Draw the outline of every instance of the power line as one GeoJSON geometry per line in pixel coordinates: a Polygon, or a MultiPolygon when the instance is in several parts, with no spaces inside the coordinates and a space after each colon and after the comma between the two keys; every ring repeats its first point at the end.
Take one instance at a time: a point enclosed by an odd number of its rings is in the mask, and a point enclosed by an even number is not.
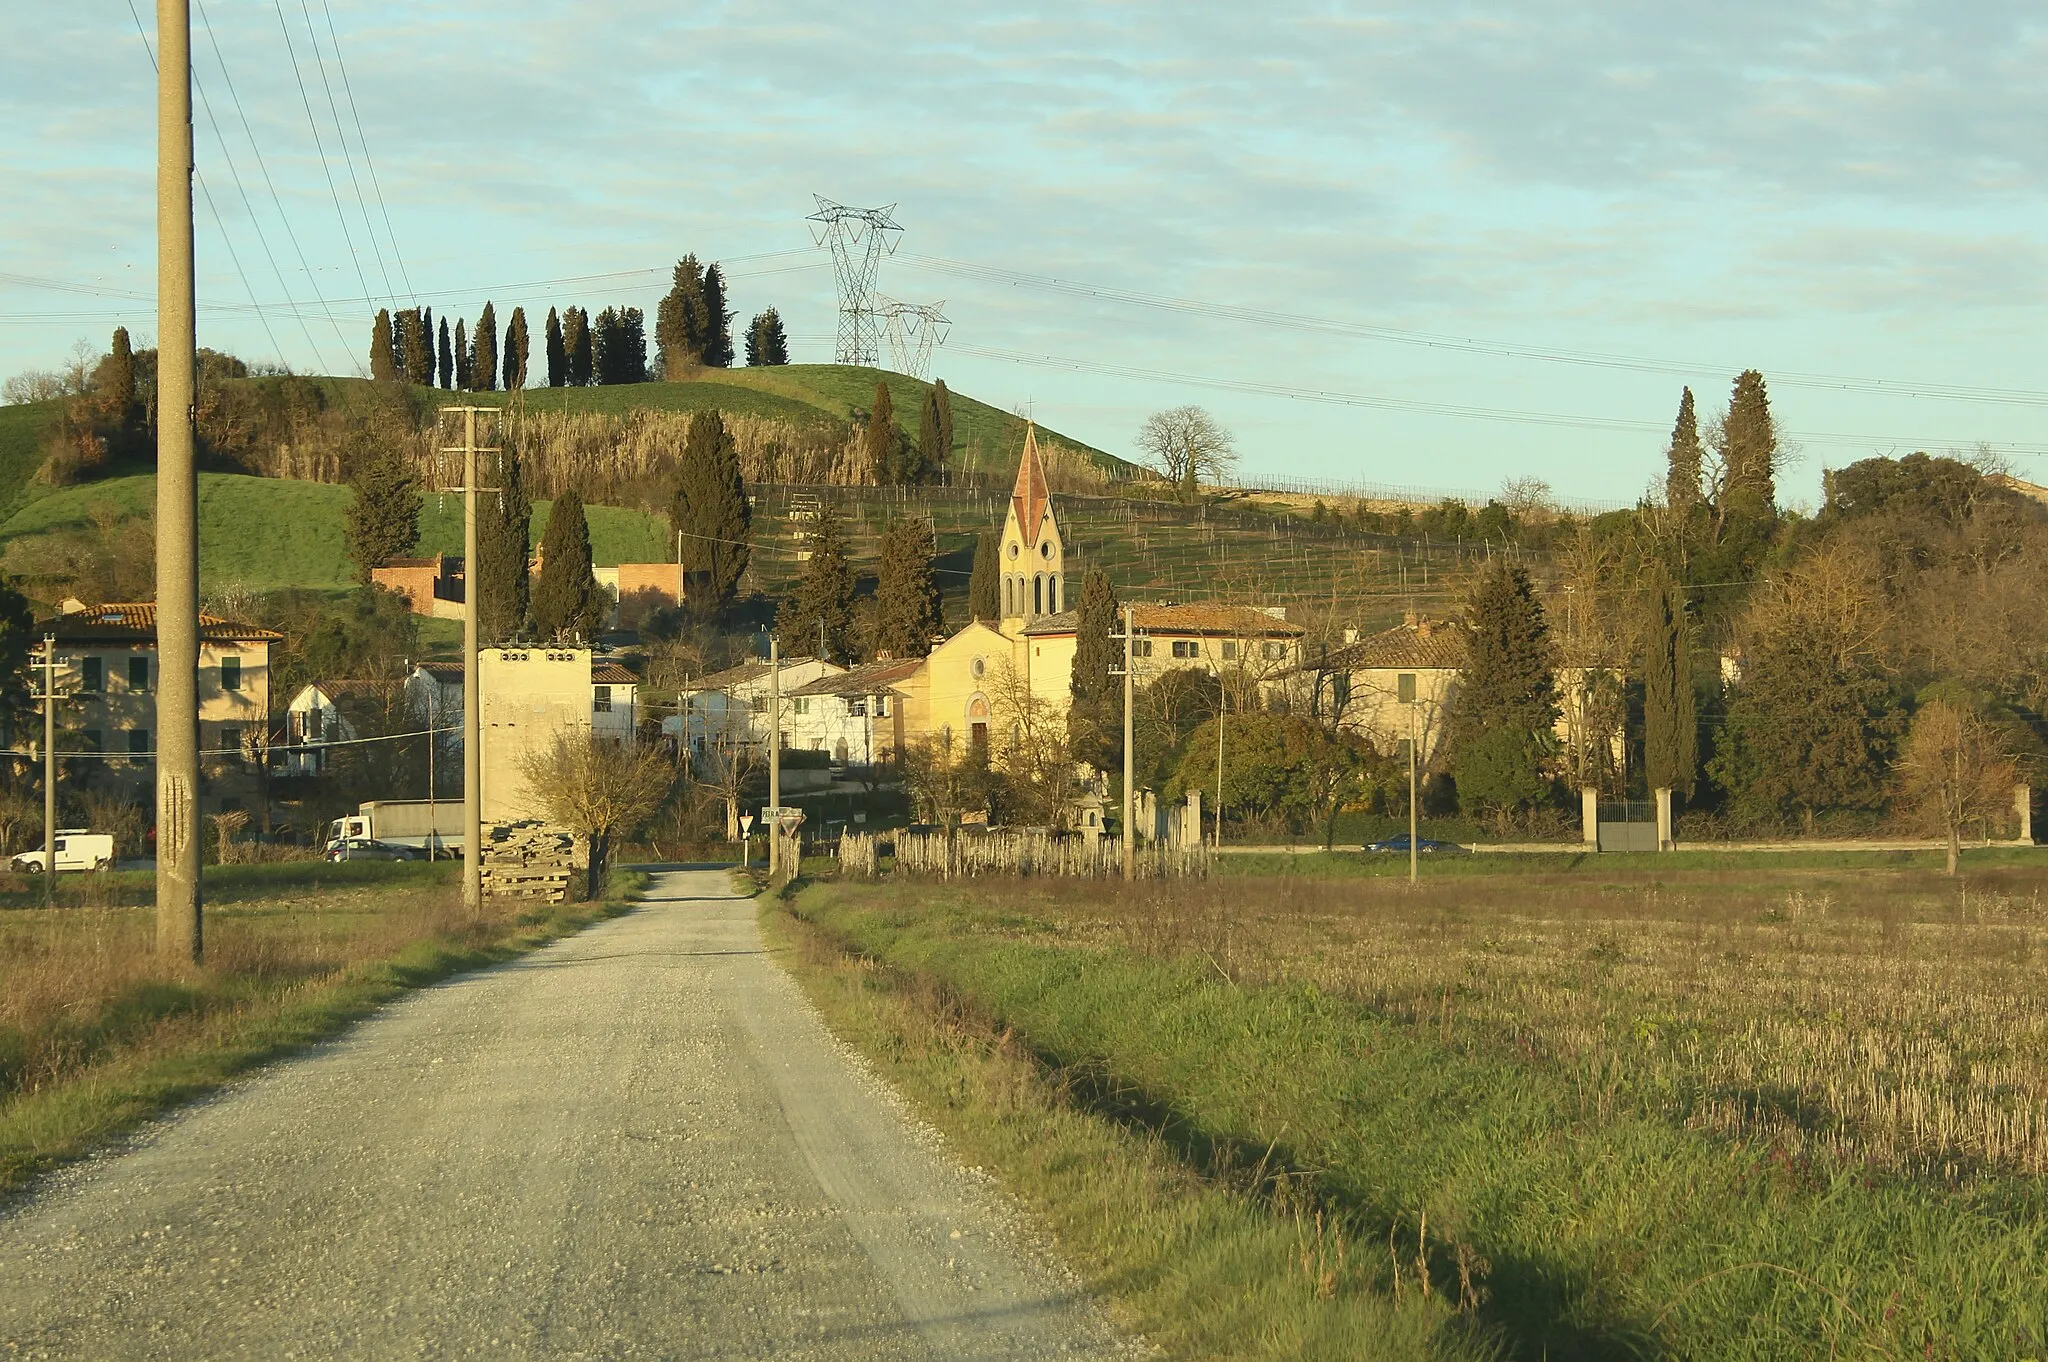
{"type": "MultiPolygon", "coordinates": [[[[308,0],[299,0],[308,31],[309,42],[334,124],[337,141],[340,145],[368,238],[388,296],[395,300],[382,246],[377,240],[355,170],[353,156],[349,148],[318,40],[308,0]]],[[[336,60],[339,65],[339,52],[337,47],[336,60]]]]}
{"type": "Polygon", "coordinates": [[[272,0],[286,44],[289,58],[302,99],[316,151],[327,182],[340,226],[364,296],[370,296],[367,280],[352,238],[331,169],[331,163],[325,152],[282,5],[282,0],[272,0]]]}
{"type": "Polygon", "coordinates": [[[412,287],[389,215],[374,165],[374,161],[364,133],[357,104],[353,96],[352,87],[340,49],[328,0],[321,0],[337,65],[341,72],[345,95],[349,104],[372,183],[392,249],[408,297],[413,296],[412,287]]]}

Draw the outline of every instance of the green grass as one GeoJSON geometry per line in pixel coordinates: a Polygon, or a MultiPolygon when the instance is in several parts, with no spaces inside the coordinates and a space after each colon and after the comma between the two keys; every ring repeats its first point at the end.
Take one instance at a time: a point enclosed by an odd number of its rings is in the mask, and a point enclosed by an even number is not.
{"type": "MultiPolygon", "coordinates": [[[[1210,947],[1134,950],[1114,925],[1139,910],[1156,929],[1196,890],[1162,887],[1142,909],[1111,888],[1058,890],[1082,907],[1041,910],[1035,891],[904,885],[812,887],[794,903],[805,920],[887,971],[976,1016],[1035,1058],[1080,1107],[1171,1152],[1192,1172],[1216,1166],[1284,1173],[1293,1205],[1323,1208],[1345,1253],[1333,1289],[1367,1327],[1393,1300],[1397,1256],[1412,1294],[1419,1246],[1438,1296],[1459,1294],[1459,1263],[1478,1274],[1485,1296],[1468,1317],[1508,1354],[1523,1357],[1809,1358],[1823,1356],[1998,1358],[2039,1355],[2048,1343],[2048,1295],[2039,1288],[2048,1251],[2048,1202],[2035,1180],[1992,1172],[1946,1179],[1892,1174],[1774,1139],[1723,1139],[1677,1122],[1578,1066],[1537,1058],[1543,1038],[1502,1023],[1498,1036],[1453,1027],[1449,991],[1440,1028],[1431,997],[1415,1018],[1287,971],[1283,959],[1250,969],[1229,952],[1230,931],[1267,896],[1234,880],[1210,947]]],[[[1252,1317],[1238,1346],[1192,1345],[1182,1355],[1281,1356],[1263,1319],[1252,1317]]],[[[951,1093],[955,1128],[1010,1122],[1011,1116],[962,1084],[951,1093]]],[[[1085,1199],[1115,1168],[1040,1196],[1085,1199]]],[[[1408,1355],[1455,1355],[1469,1345],[1454,1335],[1408,1355]]],[[[1294,946],[1312,963],[1324,928],[1294,946]]]]}
{"type": "Polygon", "coordinates": [[[517,956],[621,911],[646,881],[638,871],[614,871],[605,903],[499,908],[482,921],[465,918],[447,904],[455,877],[447,866],[364,866],[356,875],[334,876],[341,867],[280,865],[220,868],[207,873],[209,961],[202,970],[158,966],[147,956],[150,911],[142,908],[30,910],[0,914],[0,935],[14,958],[0,961],[0,975],[20,999],[35,991],[46,1008],[24,1019],[0,1009],[0,1194],[20,1187],[54,1164],[81,1156],[123,1130],[348,1027],[406,991],[517,956]],[[76,1002],[62,1007],[65,984],[74,982],[76,1002]],[[110,964],[109,946],[125,953],[110,964]]]}
{"type": "MultiPolygon", "coordinates": [[[[1786,851],[1680,851],[1665,853],[1516,852],[1432,853],[1418,858],[1418,870],[1423,877],[1504,877],[1564,873],[1624,879],[1678,875],[1687,872],[1855,870],[1940,870],[1945,856],[1939,851],[1868,851],[1815,849],[1786,851]]],[[[1215,859],[1216,874],[1230,877],[1294,877],[1336,880],[1406,878],[1409,864],[1406,854],[1340,850],[1297,853],[1228,853],[1215,859]]],[[[1971,871],[1996,867],[2048,868],[2048,851],[2019,847],[1991,847],[1966,850],[1962,864],[1971,871]]]]}
{"type": "Polygon", "coordinates": [[[43,459],[42,441],[61,411],[61,402],[44,402],[0,406],[0,519],[11,514],[27,496],[32,488],[34,475],[43,459]]]}

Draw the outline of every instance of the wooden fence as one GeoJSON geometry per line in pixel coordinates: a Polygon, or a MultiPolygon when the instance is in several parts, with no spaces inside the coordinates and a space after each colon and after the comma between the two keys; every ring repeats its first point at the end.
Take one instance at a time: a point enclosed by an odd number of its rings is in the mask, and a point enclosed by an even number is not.
{"type": "MultiPolygon", "coordinates": [[[[1004,875],[1114,878],[1122,875],[1122,844],[1116,839],[1057,838],[1037,832],[994,832],[982,835],[847,833],[840,838],[838,854],[842,873],[855,878],[875,878],[880,874],[881,842],[893,844],[895,873],[909,877],[949,879],[1004,875]]],[[[1133,860],[1139,878],[1205,878],[1210,870],[1210,852],[1206,845],[1185,846],[1158,843],[1141,845],[1133,860]]]]}

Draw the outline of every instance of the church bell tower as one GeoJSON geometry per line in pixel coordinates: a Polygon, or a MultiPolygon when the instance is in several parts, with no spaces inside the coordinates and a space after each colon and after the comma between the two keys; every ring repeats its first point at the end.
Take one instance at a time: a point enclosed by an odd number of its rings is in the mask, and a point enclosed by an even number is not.
{"type": "Polygon", "coordinates": [[[999,546],[1002,633],[1014,635],[1035,619],[1064,611],[1064,546],[1050,500],[1049,487],[1035,437],[1035,425],[1027,424],[1025,443],[999,546]]]}

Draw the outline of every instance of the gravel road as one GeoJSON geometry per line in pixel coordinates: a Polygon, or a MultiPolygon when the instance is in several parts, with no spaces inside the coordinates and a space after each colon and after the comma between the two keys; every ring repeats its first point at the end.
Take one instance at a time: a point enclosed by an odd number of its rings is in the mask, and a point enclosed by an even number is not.
{"type": "Polygon", "coordinates": [[[0,1215],[0,1357],[131,1358],[331,1357],[969,1359],[1128,1355],[1077,1289],[1031,1249],[982,1180],[958,1167],[836,1043],[762,947],[751,902],[734,895],[724,871],[663,872],[640,910],[505,966],[410,995],[333,1043],[160,1122],[114,1151],[59,1173],[0,1215]]]}

